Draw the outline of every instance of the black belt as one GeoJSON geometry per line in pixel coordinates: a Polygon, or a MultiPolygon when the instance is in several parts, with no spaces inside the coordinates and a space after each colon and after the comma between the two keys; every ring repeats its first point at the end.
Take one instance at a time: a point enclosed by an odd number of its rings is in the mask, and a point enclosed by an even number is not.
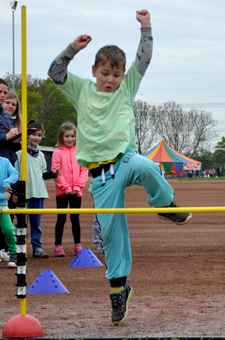
{"type": "Polygon", "coordinates": [[[102,174],[102,170],[103,168],[106,173],[110,168],[110,164],[115,164],[115,162],[110,162],[112,163],[102,164],[98,167],[90,170],[91,174],[93,178],[100,176],[102,174]]]}

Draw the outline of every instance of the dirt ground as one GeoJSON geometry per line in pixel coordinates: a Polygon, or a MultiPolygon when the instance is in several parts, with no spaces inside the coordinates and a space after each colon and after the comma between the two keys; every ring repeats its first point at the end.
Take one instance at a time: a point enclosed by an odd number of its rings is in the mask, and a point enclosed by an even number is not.
{"type": "MultiPolygon", "coordinates": [[[[42,235],[43,247],[51,256],[47,259],[33,259],[30,244],[28,239],[27,286],[28,288],[41,272],[47,269],[51,270],[69,291],[69,293],[44,295],[27,294],[26,303],[28,314],[38,319],[43,327],[45,337],[113,338],[118,337],[166,337],[223,336],[225,332],[225,230],[224,213],[194,213],[192,219],[187,225],[181,226],[159,220],[156,214],[128,214],[128,221],[131,241],[133,260],[132,270],[128,282],[133,288],[135,293],[129,304],[129,314],[123,325],[113,326],[111,322],[111,308],[109,296],[110,289],[109,284],[105,276],[105,266],[88,268],[81,268],[69,267],[74,258],[72,237],[69,216],[67,219],[63,241],[64,250],[66,254],[65,258],[53,258],[54,242],[54,228],[56,219],[56,215],[43,215],[42,221],[43,237],[42,235]]],[[[175,201],[185,207],[212,206],[225,206],[225,181],[217,182],[187,182],[171,181],[170,183],[176,192],[175,201]]],[[[8,268],[6,263],[0,262],[0,329],[4,326],[7,321],[20,313],[20,301],[16,296],[16,270],[8,268]]],[[[126,207],[147,207],[147,196],[143,188],[135,186],[126,191],[126,207]]],[[[92,232],[93,215],[81,215],[82,246],[93,251],[92,232]]],[[[47,185],[50,199],[46,200],[45,208],[55,208],[55,190],[54,181],[48,181],[47,185]]],[[[87,183],[82,202],[82,207],[92,208],[92,200],[88,190],[89,183],[87,183]]],[[[100,254],[98,258],[104,265],[104,255],[100,254]]]]}

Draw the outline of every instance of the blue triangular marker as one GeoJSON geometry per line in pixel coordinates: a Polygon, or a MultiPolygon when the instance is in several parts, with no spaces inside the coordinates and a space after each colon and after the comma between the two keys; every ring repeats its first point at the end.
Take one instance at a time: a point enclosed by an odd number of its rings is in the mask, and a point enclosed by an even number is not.
{"type": "Polygon", "coordinates": [[[67,293],[68,291],[66,288],[51,270],[44,270],[46,271],[42,271],[36,279],[30,286],[27,290],[28,295],[29,294],[50,294],[67,293]]]}
{"type": "Polygon", "coordinates": [[[83,248],[81,251],[70,264],[69,267],[94,267],[103,266],[103,265],[95,255],[89,248],[83,248]]]}

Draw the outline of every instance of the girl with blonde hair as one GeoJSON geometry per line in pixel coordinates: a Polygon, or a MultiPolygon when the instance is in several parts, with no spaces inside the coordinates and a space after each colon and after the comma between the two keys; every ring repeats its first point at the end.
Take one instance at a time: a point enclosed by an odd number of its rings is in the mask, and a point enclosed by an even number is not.
{"type": "Polygon", "coordinates": [[[3,106],[4,110],[10,114],[14,121],[14,127],[16,127],[21,133],[21,118],[20,103],[19,99],[16,93],[12,91],[9,91],[6,97],[5,101],[2,106],[3,106]]]}

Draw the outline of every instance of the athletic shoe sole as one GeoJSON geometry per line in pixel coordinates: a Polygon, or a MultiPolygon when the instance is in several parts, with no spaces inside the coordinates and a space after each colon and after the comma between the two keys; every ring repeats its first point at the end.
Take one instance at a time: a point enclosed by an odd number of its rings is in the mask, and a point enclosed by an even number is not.
{"type": "Polygon", "coordinates": [[[93,252],[96,254],[103,254],[103,250],[94,250],[93,252]]]}
{"type": "Polygon", "coordinates": [[[17,266],[15,262],[8,262],[8,267],[12,268],[16,268],[17,266]]]}
{"type": "Polygon", "coordinates": [[[186,219],[185,221],[181,222],[177,222],[173,221],[170,219],[164,216],[158,215],[159,219],[166,221],[169,221],[175,224],[179,225],[183,225],[187,223],[192,217],[192,216],[191,212],[190,214],[186,219]]]}

